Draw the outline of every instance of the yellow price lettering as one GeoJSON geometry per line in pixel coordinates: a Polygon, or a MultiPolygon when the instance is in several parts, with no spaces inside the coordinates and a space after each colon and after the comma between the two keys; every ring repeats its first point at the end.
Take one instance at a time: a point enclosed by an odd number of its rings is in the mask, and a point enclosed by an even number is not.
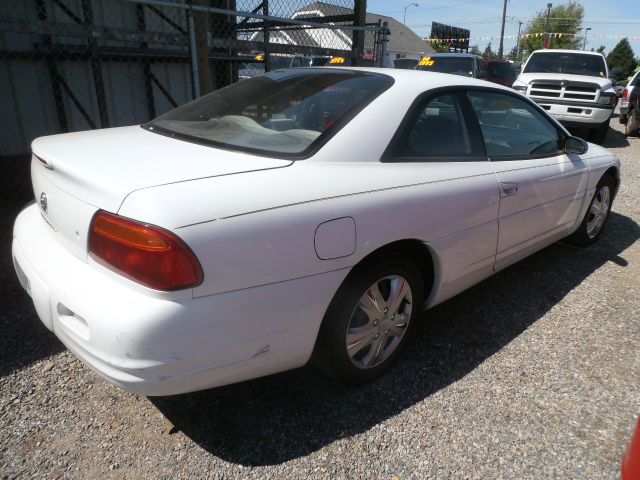
{"type": "Polygon", "coordinates": [[[436,62],[430,57],[424,57],[420,60],[419,65],[422,66],[431,66],[436,62]]]}

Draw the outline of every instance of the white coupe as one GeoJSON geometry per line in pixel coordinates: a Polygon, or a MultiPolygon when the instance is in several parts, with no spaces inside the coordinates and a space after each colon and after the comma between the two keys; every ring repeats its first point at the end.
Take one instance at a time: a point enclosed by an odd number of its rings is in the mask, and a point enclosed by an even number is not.
{"type": "Polygon", "coordinates": [[[36,201],[21,212],[14,227],[13,253],[16,273],[33,300],[39,318],[76,356],[109,381],[129,391],[149,395],[175,394],[232,383],[302,366],[312,358],[342,381],[356,383],[374,380],[393,364],[414,329],[420,309],[434,306],[526,256],[562,238],[586,246],[601,234],[620,181],[620,161],[605,149],[575,138],[536,104],[512,90],[478,80],[418,71],[363,68],[284,69],[231,85],[171,111],[144,125],[42,137],[33,141],[32,178],[36,201]]]}

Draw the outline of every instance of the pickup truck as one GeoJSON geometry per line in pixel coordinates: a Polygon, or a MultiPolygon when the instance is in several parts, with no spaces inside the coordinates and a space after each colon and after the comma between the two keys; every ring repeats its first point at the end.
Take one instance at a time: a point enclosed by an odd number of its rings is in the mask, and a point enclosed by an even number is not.
{"type": "Polygon", "coordinates": [[[513,85],[514,89],[534,100],[566,127],[587,128],[589,132],[588,139],[595,143],[603,143],[606,137],[611,117],[617,102],[617,96],[610,79],[605,57],[600,53],[575,50],[553,49],[535,50],[529,57],[513,85]]]}

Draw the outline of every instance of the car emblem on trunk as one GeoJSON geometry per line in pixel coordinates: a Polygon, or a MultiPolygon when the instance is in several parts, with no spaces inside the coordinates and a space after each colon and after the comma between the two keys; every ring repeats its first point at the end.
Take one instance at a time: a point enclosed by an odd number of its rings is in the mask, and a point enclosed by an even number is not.
{"type": "Polygon", "coordinates": [[[47,196],[45,192],[42,192],[40,196],[40,203],[42,210],[46,213],[48,209],[48,201],[47,196]]]}

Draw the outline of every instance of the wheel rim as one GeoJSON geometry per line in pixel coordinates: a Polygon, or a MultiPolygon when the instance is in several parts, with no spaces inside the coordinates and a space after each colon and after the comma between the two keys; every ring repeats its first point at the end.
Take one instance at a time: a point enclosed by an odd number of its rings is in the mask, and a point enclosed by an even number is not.
{"type": "Polygon", "coordinates": [[[380,279],[368,288],[361,297],[350,318],[346,334],[346,345],[347,353],[353,365],[362,369],[372,368],[381,364],[398,348],[407,330],[412,312],[412,292],[409,282],[401,276],[392,275],[380,279]]]}
{"type": "Polygon", "coordinates": [[[591,205],[587,225],[587,236],[591,239],[598,235],[604,224],[609,211],[610,201],[610,191],[608,186],[604,184],[597,192],[591,205]]]}

